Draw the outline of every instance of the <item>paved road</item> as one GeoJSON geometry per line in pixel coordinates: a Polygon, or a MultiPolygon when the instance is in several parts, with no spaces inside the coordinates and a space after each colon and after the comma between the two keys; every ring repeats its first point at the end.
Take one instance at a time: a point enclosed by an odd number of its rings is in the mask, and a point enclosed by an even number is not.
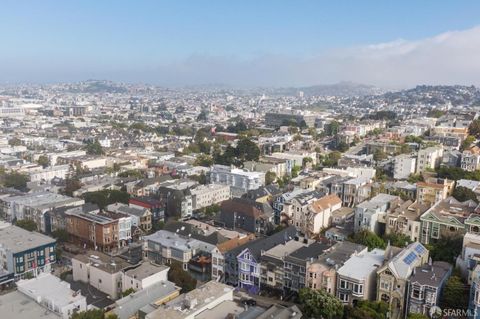
{"type": "Polygon", "coordinates": [[[250,298],[256,300],[258,306],[265,307],[267,308],[274,304],[281,304],[286,306],[290,306],[295,305],[294,303],[280,300],[281,299],[272,298],[264,296],[256,295],[251,295],[243,291],[236,291],[234,294],[234,299],[237,300],[246,299],[250,298]]]}

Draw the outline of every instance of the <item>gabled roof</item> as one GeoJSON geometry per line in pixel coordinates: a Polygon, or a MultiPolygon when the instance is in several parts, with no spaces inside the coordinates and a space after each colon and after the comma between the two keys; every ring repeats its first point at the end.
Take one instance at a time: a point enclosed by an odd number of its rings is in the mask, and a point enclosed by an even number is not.
{"type": "Polygon", "coordinates": [[[310,207],[314,212],[318,213],[330,208],[331,207],[342,203],[342,201],[336,194],[332,194],[323,197],[311,203],[310,207]]]}

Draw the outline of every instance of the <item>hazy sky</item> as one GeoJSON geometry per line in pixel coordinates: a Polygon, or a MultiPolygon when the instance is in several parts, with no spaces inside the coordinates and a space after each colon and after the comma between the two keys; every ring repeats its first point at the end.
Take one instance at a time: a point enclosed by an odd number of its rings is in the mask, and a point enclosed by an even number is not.
{"type": "Polygon", "coordinates": [[[225,84],[235,86],[297,86],[352,81],[386,87],[404,87],[419,84],[480,84],[480,1],[431,0],[373,1],[231,0],[151,1],[133,0],[81,0],[37,1],[3,0],[0,7],[0,82],[42,82],[75,81],[94,78],[134,82],[145,82],[169,86],[208,84],[225,84]]]}

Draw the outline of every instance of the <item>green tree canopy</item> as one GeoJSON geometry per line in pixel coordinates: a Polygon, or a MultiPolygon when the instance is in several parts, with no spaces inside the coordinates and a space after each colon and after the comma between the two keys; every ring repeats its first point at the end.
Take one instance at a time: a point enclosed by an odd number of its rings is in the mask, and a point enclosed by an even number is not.
{"type": "Polygon", "coordinates": [[[469,300],[469,290],[467,285],[462,281],[461,277],[454,275],[452,275],[447,281],[445,285],[443,293],[441,302],[442,308],[459,309],[467,309],[469,300]]]}
{"type": "Polygon", "coordinates": [[[470,189],[465,187],[461,187],[461,186],[455,188],[452,194],[453,197],[461,202],[469,200],[472,200],[478,203],[477,195],[470,189]]]}
{"type": "Polygon", "coordinates": [[[387,318],[388,308],[388,304],[382,302],[361,300],[354,306],[349,306],[345,307],[345,314],[344,318],[353,319],[382,319],[387,318]]]}
{"type": "Polygon", "coordinates": [[[457,256],[461,253],[463,243],[463,239],[461,236],[457,236],[453,237],[449,236],[447,237],[442,237],[436,242],[432,244],[427,245],[427,247],[430,251],[431,258],[435,261],[443,261],[455,264],[454,263],[457,256]]]}
{"type": "Polygon", "coordinates": [[[188,272],[183,270],[181,264],[177,262],[173,262],[170,266],[168,273],[168,280],[174,282],[178,286],[182,288],[181,293],[185,293],[190,291],[196,288],[197,280],[191,276],[188,272]]]}
{"type": "Polygon", "coordinates": [[[128,204],[130,196],[127,192],[116,190],[100,190],[102,191],[88,192],[82,195],[85,201],[96,204],[102,209],[111,204],[119,202],[121,203],[128,204]]]}
{"type": "Polygon", "coordinates": [[[5,187],[11,187],[19,190],[23,190],[26,189],[27,183],[29,181],[29,177],[27,175],[16,172],[10,172],[12,173],[5,174],[3,177],[3,183],[5,187]]]}
{"type": "Polygon", "coordinates": [[[272,184],[276,179],[276,175],[275,172],[268,171],[265,176],[265,184],[268,185],[272,184]]]}
{"type": "Polygon", "coordinates": [[[38,158],[37,163],[39,165],[40,165],[44,168],[48,167],[50,165],[50,161],[48,156],[44,155],[42,155],[38,158]]]}
{"type": "Polygon", "coordinates": [[[316,318],[333,319],[342,318],[343,314],[343,305],[339,299],[323,290],[315,290],[308,288],[302,288],[299,292],[299,297],[301,308],[303,313],[306,318],[316,318]]]}
{"type": "Polygon", "coordinates": [[[367,246],[369,250],[371,250],[375,248],[382,248],[382,249],[386,247],[386,244],[383,239],[374,233],[370,231],[366,230],[361,230],[354,234],[351,238],[352,242],[363,245],[367,246]]]}
{"type": "Polygon", "coordinates": [[[32,220],[28,219],[25,219],[21,220],[17,220],[15,223],[15,225],[29,231],[36,231],[37,229],[37,224],[32,220]]]}
{"type": "Polygon", "coordinates": [[[93,141],[95,142],[88,141],[86,145],[86,150],[87,154],[92,155],[103,155],[104,153],[104,151],[101,145],[98,140],[93,141]]]}
{"type": "Polygon", "coordinates": [[[480,119],[475,119],[477,120],[472,121],[468,129],[470,135],[472,135],[476,137],[476,138],[480,138],[480,119]]]}
{"type": "Polygon", "coordinates": [[[260,150],[257,145],[257,144],[247,138],[242,138],[238,143],[236,149],[236,154],[240,160],[245,161],[257,161],[259,158],[260,154],[260,150]]]}

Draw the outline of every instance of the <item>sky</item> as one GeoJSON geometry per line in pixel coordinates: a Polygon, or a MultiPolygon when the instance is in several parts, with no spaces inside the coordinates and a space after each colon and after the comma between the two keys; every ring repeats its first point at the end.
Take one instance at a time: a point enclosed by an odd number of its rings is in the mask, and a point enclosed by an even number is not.
{"type": "Polygon", "coordinates": [[[208,85],[222,84],[235,87],[274,86],[303,86],[350,81],[386,88],[402,88],[422,84],[453,84],[480,85],[480,1],[409,0],[395,1],[353,0],[349,1],[281,0],[174,0],[170,1],[122,0],[41,0],[3,0],[0,11],[0,83],[39,83],[81,81],[88,79],[101,79],[124,82],[149,83],[165,86],[208,85]]]}

